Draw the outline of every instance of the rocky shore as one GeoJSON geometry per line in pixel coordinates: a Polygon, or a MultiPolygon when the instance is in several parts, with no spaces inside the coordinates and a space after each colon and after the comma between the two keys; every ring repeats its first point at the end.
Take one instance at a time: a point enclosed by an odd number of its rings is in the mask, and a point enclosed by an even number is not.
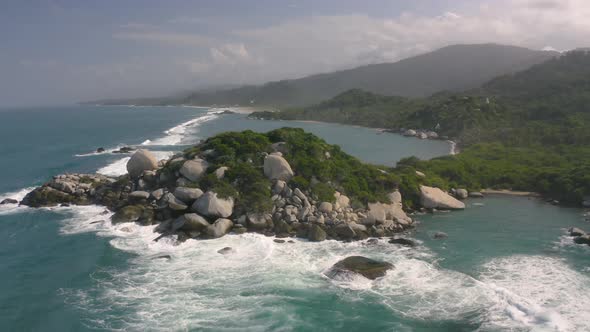
{"type": "MultiPolygon", "coordinates": [[[[258,193],[232,192],[220,184],[227,184],[226,176],[236,170],[217,161],[227,159],[216,151],[199,146],[192,150],[174,155],[167,160],[158,161],[153,154],[146,150],[137,150],[127,163],[127,175],[115,178],[96,174],[67,174],[55,176],[49,182],[27,194],[20,204],[36,207],[64,205],[102,205],[114,212],[111,223],[135,222],[144,225],[157,225],[155,240],[172,235],[178,240],[218,238],[230,233],[256,232],[279,238],[296,236],[314,241],[333,239],[345,241],[360,240],[370,237],[388,237],[414,227],[414,220],[404,211],[402,195],[396,188],[392,187],[383,202],[371,202],[363,206],[351,203],[351,199],[345,194],[335,190],[330,198],[321,200],[312,190],[299,189],[295,177],[297,173],[283,155],[287,142],[278,142],[269,146],[268,152],[260,151],[261,167],[257,168],[251,158],[243,162],[251,168],[250,172],[260,172],[269,187],[267,200],[271,204],[263,211],[243,204],[246,196],[258,193]],[[215,183],[217,187],[203,188],[199,184],[215,183]],[[237,203],[242,203],[240,208],[236,208],[237,203]]],[[[420,185],[421,204],[425,209],[465,209],[464,203],[439,189],[420,185]]],[[[242,180],[239,176],[232,175],[234,185],[242,180]]],[[[323,156],[330,159],[328,151],[323,156]]],[[[462,198],[463,192],[455,195],[462,198]]]]}

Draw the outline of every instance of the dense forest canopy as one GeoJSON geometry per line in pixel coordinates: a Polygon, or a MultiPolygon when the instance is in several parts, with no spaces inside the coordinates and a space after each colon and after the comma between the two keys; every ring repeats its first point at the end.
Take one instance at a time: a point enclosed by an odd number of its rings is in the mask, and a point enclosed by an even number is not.
{"type": "Polygon", "coordinates": [[[399,165],[428,171],[448,180],[447,186],[467,186],[472,189],[490,187],[537,191],[563,201],[578,203],[590,193],[590,51],[572,51],[526,70],[494,79],[479,88],[459,93],[439,93],[427,98],[412,99],[400,97],[383,96],[356,89],[347,91],[327,101],[308,107],[290,108],[280,112],[268,112],[254,113],[254,117],[281,119],[301,119],[352,124],[396,130],[407,128],[434,130],[457,141],[464,151],[460,155],[435,159],[430,161],[404,160],[399,165]]]}

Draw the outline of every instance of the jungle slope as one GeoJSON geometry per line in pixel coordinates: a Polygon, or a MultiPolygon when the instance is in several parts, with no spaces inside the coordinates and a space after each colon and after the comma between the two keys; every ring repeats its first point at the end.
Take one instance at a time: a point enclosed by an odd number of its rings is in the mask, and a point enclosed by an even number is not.
{"type": "Polygon", "coordinates": [[[313,120],[387,128],[397,131],[401,128],[417,128],[429,130],[437,130],[439,134],[453,138],[459,143],[463,152],[458,155],[423,161],[408,159],[400,162],[397,167],[412,167],[430,174],[435,174],[446,180],[446,186],[467,185],[470,189],[491,188],[536,191],[552,199],[571,204],[580,204],[589,199],[590,185],[590,51],[572,51],[560,57],[548,61],[521,72],[496,78],[481,87],[458,94],[440,93],[427,98],[416,99],[382,96],[359,90],[351,90],[332,99],[310,107],[289,109],[274,113],[255,113],[251,116],[260,118],[313,120]]]}

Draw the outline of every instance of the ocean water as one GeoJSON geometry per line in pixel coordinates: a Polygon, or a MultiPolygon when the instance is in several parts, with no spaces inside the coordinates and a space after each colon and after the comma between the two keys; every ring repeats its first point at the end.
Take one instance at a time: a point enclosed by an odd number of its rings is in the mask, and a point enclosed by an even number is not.
{"type": "MultiPolygon", "coordinates": [[[[37,209],[9,205],[0,207],[0,331],[173,331],[382,331],[589,331],[590,323],[590,247],[575,245],[565,232],[570,225],[590,230],[584,210],[555,207],[534,199],[499,197],[468,201],[466,211],[415,216],[421,224],[409,235],[421,245],[415,248],[400,247],[381,240],[375,245],[330,241],[311,243],[300,240],[279,245],[270,238],[254,234],[230,235],[217,240],[188,241],[180,245],[163,241],[155,243],[153,229],[130,224],[112,226],[108,221],[110,214],[99,206],[37,209]],[[392,262],[396,267],[380,280],[372,281],[361,278],[334,282],[323,274],[338,259],[357,254],[392,262]],[[229,245],[236,250],[235,254],[223,256],[215,252],[229,245]],[[431,237],[437,230],[449,234],[447,239],[436,240],[431,237]],[[156,258],[168,254],[172,259],[156,258]]],[[[29,189],[57,173],[68,171],[98,172],[115,175],[124,173],[127,156],[108,152],[124,145],[143,145],[163,158],[186,145],[223,131],[249,129],[264,131],[285,126],[298,126],[317,134],[363,160],[391,165],[401,158],[413,155],[428,158],[449,153],[449,144],[438,141],[423,141],[356,127],[314,123],[247,120],[243,114],[221,115],[215,109],[171,107],[83,107],[0,110],[0,198],[22,198],[29,189]],[[108,153],[95,154],[96,147],[104,147],[108,153]]]]}

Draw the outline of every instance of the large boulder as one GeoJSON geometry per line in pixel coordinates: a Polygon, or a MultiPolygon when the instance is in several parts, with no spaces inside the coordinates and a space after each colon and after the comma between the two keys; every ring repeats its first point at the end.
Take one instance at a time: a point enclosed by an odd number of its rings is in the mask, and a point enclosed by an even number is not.
{"type": "Polygon", "coordinates": [[[392,220],[406,226],[412,224],[412,218],[408,217],[403,208],[401,192],[397,191],[394,191],[387,196],[391,204],[381,203],[369,203],[368,205],[367,218],[363,222],[364,224],[369,225],[380,224],[387,220],[392,220]]]}
{"type": "Polygon", "coordinates": [[[267,155],[264,161],[264,173],[269,179],[274,180],[278,180],[289,181],[294,175],[294,173],[286,159],[281,156],[275,155],[267,155]]]}
{"type": "Polygon", "coordinates": [[[195,182],[199,180],[208,168],[209,164],[205,160],[197,158],[197,159],[185,161],[179,171],[181,175],[182,175],[189,180],[195,182]]]}
{"type": "Polygon", "coordinates": [[[132,155],[126,166],[127,170],[129,174],[132,178],[137,178],[141,176],[144,171],[149,171],[154,170],[158,168],[158,161],[156,157],[152,153],[147,150],[139,149],[132,155]]]}
{"type": "Polygon", "coordinates": [[[349,197],[345,196],[338,192],[335,192],[334,196],[335,196],[336,201],[334,205],[334,208],[337,210],[343,209],[349,207],[350,201],[349,197]]]}
{"type": "Polygon", "coordinates": [[[220,218],[215,221],[214,224],[210,225],[207,229],[207,236],[211,238],[219,238],[225,235],[231,230],[233,226],[233,222],[232,221],[228,219],[220,218]]]}
{"type": "Polygon", "coordinates": [[[208,221],[201,216],[197,214],[193,213],[187,213],[180,217],[175,220],[173,225],[174,231],[179,229],[190,232],[193,231],[202,232],[206,230],[210,225],[208,221]]]}
{"type": "Polygon", "coordinates": [[[469,195],[468,191],[465,189],[457,189],[455,192],[455,196],[459,199],[466,199],[469,195]]]}
{"type": "Polygon", "coordinates": [[[310,228],[308,234],[308,238],[310,241],[317,242],[323,241],[326,239],[327,235],[325,231],[318,225],[317,224],[313,224],[310,228]]]}
{"type": "Polygon", "coordinates": [[[319,206],[319,211],[323,213],[328,213],[332,212],[333,208],[333,207],[332,203],[328,202],[322,202],[319,206]]]}
{"type": "Polygon", "coordinates": [[[203,195],[203,191],[202,190],[197,188],[181,187],[177,187],[174,192],[174,196],[185,203],[190,204],[203,195]]]}
{"type": "Polygon", "coordinates": [[[175,197],[172,193],[168,193],[167,195],[166,193],[166,200],[170,209],[177,211],[183,211],[187,209],[188,207],[186,203],[182,201],[175,197]]]}
{"type": "Polygon", "coordinates": [[[373,280],[386,275],[387,270],[391,269],[394,267],[391,263],[378,261],[360,256],[350,256],[334,264],[330,270],[325,274],[332,279],[337,279],[341,278],[348,279],[349,273],[354,273],[359,274],[369,279],[373,280]]]}
{"type": "Polygon", "coordinates": [[[420,186],[421,196],[421,204],[424,208],[433,209],[456,210],[465,208],[465,204],[453,197],[438,188],[425,186],[420,186]]]}
{"type": "Polygon", "coordinates": [[[353,228],[349,225],[345,223],[341,223],[334,227],[334,231],[341,239],[348,240],[352,239],[357,236],[353,228]]]}
{"type": "Polygon", "coordinates": [[[270,216],[269,215],[262,213],[248,213],[247,216],[247,227],[256,230],[262,230],[267,228],[272,225],[272,221],[270,216]]]}
{"type": "Polygon", "coordinates": [[[234,201],[232,197],[224,198],[219,198],[216,192],[208,191],[196,200],[192,206],[192,209],[202,215],[210,217],[227,218],[233,213],[234,201]]]}
{"type": "Polygon", "coordinates": [[[218,179],[220,179],[224,178],[225,174],[229,169],[228,167],[224,166],[222,166],[215,170],[215,174],[218,179]]]}

